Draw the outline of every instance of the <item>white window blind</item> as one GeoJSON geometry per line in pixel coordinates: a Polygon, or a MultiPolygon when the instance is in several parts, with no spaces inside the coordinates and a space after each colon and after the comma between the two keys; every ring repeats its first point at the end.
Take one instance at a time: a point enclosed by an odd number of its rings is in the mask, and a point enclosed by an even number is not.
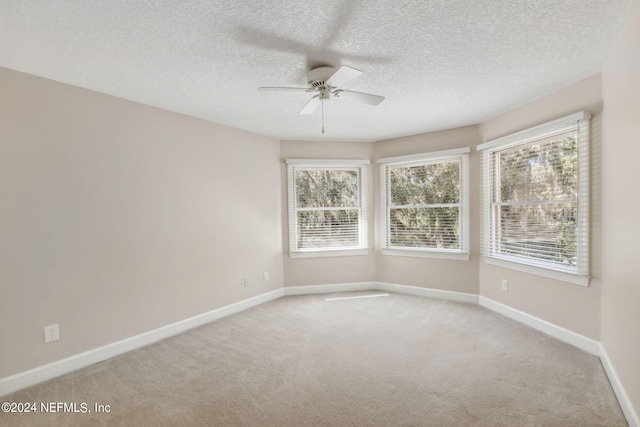
{"type": "Polygon", "coordinates": [[[383,249],[428,253],[468,253],[468,171],[468,148],[419,155],[381,159],[382,198],[384,205],[384,236],[383,249]]]}
{"type": "Polygon", "coordinates": [[[483,150],[483,236],[482,249],[485,257],[581,276],[588,276],[589,184],[589,114],[579,113],[480,145],[477,150],[483,150]]]}
{"type": "Polygon", "coordinates": [[[338,161],[300,160],[288,159],[288,200],[290,247],[290,254],[317,254],[328,251],[367,250],[366,190],[366,161],[338,161]]]}

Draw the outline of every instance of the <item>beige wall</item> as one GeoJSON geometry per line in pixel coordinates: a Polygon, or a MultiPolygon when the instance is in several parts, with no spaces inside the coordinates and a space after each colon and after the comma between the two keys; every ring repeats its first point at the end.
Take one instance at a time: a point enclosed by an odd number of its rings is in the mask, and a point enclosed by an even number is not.
{"type": "MultiPolygon", "coordinates": [[[[478,220],[479,212],[479,154],[473,149],[469,159],[470,209],[470,243],[471,255],[469,261],[448,260],[384,255],[378,250],[376,256],[376,276],[378,281],[397,284],[476,294],[478,293],[478,268],[479,246],[478,220]]],[[[477,125],[461,128],[376,142],[374,146],[374,162],[381,158],[424,153],[457,148],[470,147],[474,149],[480,142],[477,125]]],[[[383,214],[380,203],[380,193],[376,191],[376,228],[378,238],[377,249],[381,247],[381,227],[383,214]]],[[[379,168],[376,163],[376,189],[380,186],[379,168]]]]}
{"type": "Polygon", "coordinates": [[[475,126],[370,143],[283,142],[0,68],[0,310],[0,378],[157,328],[283,286],[379,281],[478,294],[602,342],[635,408],[640,407],[640,378],[637,361],[640,353],[639,277],[640,205],[633,186],[639,179],[636,159],[640,157],[640,79],[640,13],[638,9],[603,72],[475,126]],[[476,144],[582,110],[593,113],[592,131],[591,286],[584,287],[485,264],[479,257],[479,157],[476,144]],[[379,255],[380,218],[377,159],[470,146],[471,224],[471,259],[467,262],[379,255]],[[286,158],[371,159],[368,182],[369,254],[364,256],[303,259],[289,259],[286,199],[286,158]],[[43,326],[59,322],[62,340],[44,345],[43,326]],[[500,279],[509,279],[509,292],[500,291],[500,279]],[[269,271],[271,282],[262,284],[262,272],[269,271]],[[242,277],[249,277],[250,286],[242,286],[242,277]]]}
{"type": "Polygon", "coordinates": [[[369,251],[368,255],[307,258],[297,258],[293,259],[289,257],[289,245],[287,197],[286,159],[362,159],[371,160],[373,143],[365,142],[347,142],[281,141],[281,166],[282,222],[283,236],[282,245],[285,286],[297,286],[370,282],[375,280],[375,263],[373,218],[374,188],[373,165],[369,166],[368,172],[367,213],[369,221],[368,237],[369,243],[369,251]]]}
{"type": "Polygon", "coordinates": [[[179,321],[246,298],[282,287],[281,197],[279,155],[279,141],[0,68],[0,378],[179,321]],[[58,323],[62,340],[48,344],[43,343],[43,326],[58,323]],[[269,271],[271,282],[262,283],[262,272],[269,271]],[[251,284],[245,288],[241,280],[248,276],[251,284]]]}
{"type": "Polygon", "coordinates": [[[602,269],[602,320],[601,341],[636,412],[640,414],[640,204],[638,185],[640,181],[640,8],[636,6],[636,11],[630,19],[626,29],[603,70],[603,96],[604,102],[603,125],[603,143],[602,156],[603,160],[602,247],[603,256],[602,269]]]}
{"type": "Polygon", "coordinates": [[[382,256],[379,250],[380,220],[378,167],[376,160],[380,158],[430,152],[460,147],[473,147],[480,142],[477,126],[470,127],[369,143],[365,142],[309,142],[285,141],[281,142],[283,210],[284,214],[282,218],[285,286],[297,286],[379,281],[405,285],[461,292],[478,293],[478,275],[477,271],[478,245],[477,219],[478,215],[478,180],[473,178],[479,174],[477,152],[470,155],[471,219],[471,246],[473,254],[470,261],[460,261],[392,256],[382,256]],[[303,259],[291,259],[288,255],[288,229],[286,185],[286,166],[284,162],[288,158],[323,159],[371,159],[368,177],[369,254],[365,256],[324,257],[303,259]]]}
{"type": "Polygon", "coordinates": [[[587,111],[593,114],[591,140],[592,167],[591,182],[591,238],[590,247],[592,283],[587,287],[546,278],[479,262],[479,279],[480,295],[507,305],[511,307],[593,339],[600,339],[600,302],[601,280],[600,235],[601,161],[601,114],[602,108],[601,77],[599,74],[588,78],[480,124],[480,131],[483,142],[580,111],[587,111]],[[509,287],[508,293],[501,290],[501,279],[508,279],[509,287]]]}

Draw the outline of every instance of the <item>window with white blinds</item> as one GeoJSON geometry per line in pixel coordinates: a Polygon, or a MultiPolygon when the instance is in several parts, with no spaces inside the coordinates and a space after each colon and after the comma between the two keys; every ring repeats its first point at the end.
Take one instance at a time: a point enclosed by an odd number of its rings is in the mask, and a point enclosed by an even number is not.
{"type": "Polygon", "coordinates": [[[401,255],[459,259],[468,259],[469,232],[468,199],[468,156],[469,148],[416,155],[380,159],[384,221],[384,234],[383,253],[390,255],[401,255]]]}
{"type": "Polygon", "coordinates": [[[367,246],[366,189],[366,167],[369,161],[309,160],[288,159],[288,202],[290,253],[291,257],[307,256],[348,255],[366,253],[367,246]]]}
{"type": "MultiPolygon", "coordinates": [[[[589,114],[579,113],[480,145],[477,150],[483,150],[483,223],[484,229],[482,246],[485,257],[587,278],[589,271],[588,255],[589,205],[589,114]]],[[[583,280],[568,280],[577,283],[585,284],[583,280]]]]}

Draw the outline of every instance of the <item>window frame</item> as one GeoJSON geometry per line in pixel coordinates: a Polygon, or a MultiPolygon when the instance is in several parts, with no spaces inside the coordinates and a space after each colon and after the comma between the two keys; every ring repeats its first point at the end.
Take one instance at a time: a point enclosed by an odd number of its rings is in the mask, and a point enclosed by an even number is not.
{"type": "Polygon", "coordinates": [[[287,186],[289,245],[289,258],[303,258],[368,255],[368,231],[367,208],[367,171],[370,160],[324,159],[286,159],[287,169],[287,186]],[[322,248],[298,248],[298,213],[295,179],[295,172],[299,170],[319,170],[317,169],[340,170],[356,170],[358,175],[358,206],[354,208],[358,213],[358,245],[346,247],[337,246],[322,248]]]}
{"type": "Polygon", "coordinates": [[[588,287],[590,266],[589,249],[590,169],[589,151],[590,141],[590,113],[580,112],[477,145],[477,150],[482,152],[482,189],[483,193],[481,211],[483,230],[481,248],[485,263],[499,266],[588,287]],[[496,193],[495,186],[499,184],[493,171],[496,155],[506,150],[525,146],[530,143],[574,130],[577,135],[577,173],[578,187],[576,203],[577,210],[576,231],[576,250],[577,264],[575,268],[562,267],[555,263],[501,253],[499,234],[500,230],[499,220],[493,208],[497,202],[491,198],[496,193]]]}
{"type": "Polygon", "coordinates": [[[472,149],[468,147],[456,149],[378,159],[380,175],[380,181],[381,235],[381,251],[382,255],[417,257],[454,260],[468,261],[470,256],[470,227],[469,204],[469,154],[472,149]],[[409,167],[430,164],[449,163],[452,162],[460,162],[460,184],[459,219],[461,231],[459,249],[448,249],[417,247],[390,247],[390,187],[388,169],[392,167],[409,167]]]}

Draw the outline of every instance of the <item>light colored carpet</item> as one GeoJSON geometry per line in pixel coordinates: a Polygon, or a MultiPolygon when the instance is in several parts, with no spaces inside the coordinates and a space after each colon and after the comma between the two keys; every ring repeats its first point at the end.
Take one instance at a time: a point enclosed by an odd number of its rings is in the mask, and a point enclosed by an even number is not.
{"type": "Polygon", "coordinates": [[[135,426],[561,426],[626,426],[626,422],[598,358],[476,305],[392,293],[385,297],[327,300],[336,297],[374,295],[380,292],[359,292],[353,293],[284,297],[171,338],[4,397],[0,401],[35,402],[86,402],[91,410],[95,403],[111,405],[111,413],[0,414],[1,425],[40,426],[112,425],[135,426]]]}

